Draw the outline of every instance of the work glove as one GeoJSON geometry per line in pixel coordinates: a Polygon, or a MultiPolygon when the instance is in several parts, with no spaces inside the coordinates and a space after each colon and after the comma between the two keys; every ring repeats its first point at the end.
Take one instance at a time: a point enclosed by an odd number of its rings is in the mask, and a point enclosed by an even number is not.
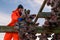
{"type": "Polygon", "coordinates": [[[22,18],[18,18],[18,21],[22,21],[24,19],[22,18]]]}

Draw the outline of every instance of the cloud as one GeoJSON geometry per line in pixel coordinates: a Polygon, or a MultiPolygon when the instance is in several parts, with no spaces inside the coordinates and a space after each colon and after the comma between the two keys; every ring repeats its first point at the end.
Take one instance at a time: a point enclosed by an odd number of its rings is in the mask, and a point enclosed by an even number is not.
{"type": "MultiPolygon", "coordinates": [[[[37,12],[36,11],[38,12],[44,0],[27,0],[27,4],[29,4],[33,10],[33,11],[37,12]]],[[[51,7],[46,5],[45,4],[44,11],[48,12],[51,11],[51,7]]]]}
{"type": "Polygon", "coordinates": [[[37,4],[42,4],[44,0],[32,0],[37,4]]]}
{"type": "Polygon", "coordinates": [[[10,18],[10,14],[5,14],[7,13],[0,12],[0,25],[7,25],[9,23],[11,19],[10,18]]]}
{"type": "MultiPolygon", "coordinates": [[[[16,5],[19,4],[23,4],[24,7],[28,9],[31,8],[29,9],[33,9],[33,11],[38,11],[40,8],[44,0],[9,0],[9,2],[6,1],[8,0],[3,0],[4,2],[16,5]]],[[[47,9],[49,12],[51,7],[48,7],[46,4],[44,11],[47,9]]]]}
{"type": "Polygon", "coordinates": [[[40,27],[41,26],[44,24],[45,20],[44,18],[40,18],[37,20],[37,24],[38,22],[40,27]]]}
{"type": "Polygon", "coordinates": [[[42,1],[40,0],[27,0],[27,4],[28,3],[33,7],[40,6],[42,4],[43,0],[42,1]]]}
{"type": "Polygon", "coordinates": [[[2,0],[3,2],[8,3],[15,3],[15,4],[19,1],[17,0],[2,0]]]}
{"type": "Polygon", "coordinates": [[[45,12],[51,12],[51,7],[46,5],[45,6],[43,10],[45,12]]]}

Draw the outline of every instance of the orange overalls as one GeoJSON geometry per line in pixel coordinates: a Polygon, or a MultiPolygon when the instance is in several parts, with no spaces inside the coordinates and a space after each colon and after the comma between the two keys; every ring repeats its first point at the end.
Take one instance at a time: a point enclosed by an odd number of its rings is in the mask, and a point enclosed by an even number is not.
{"type": "MultiPolygon", "coordinates": [[[[15,23],[18,22],[18,18],[20,18],[21,12],[20,14],[17,8],[16,10],[12,12],[11,19],[13,20],[7,25],[10,26],[14,26],[15,23]]],[[[16,33],[12,32],[14,33],[6,32],[5,37],[4,35],[4,40],[11,40],[13,37],[13,40],[20,40],[18,34],[19,33],[16,33]]]]}

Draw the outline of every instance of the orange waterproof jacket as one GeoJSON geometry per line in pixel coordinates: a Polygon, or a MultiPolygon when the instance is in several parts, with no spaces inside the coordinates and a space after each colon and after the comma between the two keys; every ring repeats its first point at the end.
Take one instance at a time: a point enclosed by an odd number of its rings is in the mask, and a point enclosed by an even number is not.
{"type": "Polygon", "coordinates": [[[12,19],[10,23],[9,22],[8,26],[14,26],[17,21],[18,23],[18,18],[20,18],[21,12],[17,11],[19,10],[17,8],[16,10],[12,12],[11,19],[12,19]]]}
{"type": "MultiPolygon", "coordinates": [[[[16,10],[12,12],[11,19],[12,19],[10,23],[9,22],[8,26],[12,26],[11,27],[15,25],[16,22],[18,22],[18,18],[20,18],[21,12],[20,14],[17,8],[16,10]]],[[[22,40],[20,39],[22,38],[19,39],[19,37],[18,33],[13,33],[7,32],[4,37],[4,40],[11,40],[13,36],[13,40],[22,40]]]]}

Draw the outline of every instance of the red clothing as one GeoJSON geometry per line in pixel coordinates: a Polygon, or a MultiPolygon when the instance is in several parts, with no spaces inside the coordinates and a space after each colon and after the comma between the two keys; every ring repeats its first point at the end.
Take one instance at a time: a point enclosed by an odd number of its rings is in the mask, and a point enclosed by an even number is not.
{"type": "Polygon", "coordinates": [[[16,10],[12,12],[11,19],[12,19],[11,23],[8,24],[8,26],[14,26],[15,23],[18,22],[18,18],[20,18],[20,14],[17,8],[16,10]]]}
{"type": "MultiPolygon", "coordinates": [[[[20,14],[17,8],[16,10],[12,12],[11,19],[13,20],[7,25],[10,26],[14,26],[15,23],[18,22],[18,18],[20,18],[21,12],[20,14]]],[[[19,38],[18,33],[6,33],[4,37],[4,40],[11,40],[13,37],[13,40],[19,40],[19,38]]]]}

